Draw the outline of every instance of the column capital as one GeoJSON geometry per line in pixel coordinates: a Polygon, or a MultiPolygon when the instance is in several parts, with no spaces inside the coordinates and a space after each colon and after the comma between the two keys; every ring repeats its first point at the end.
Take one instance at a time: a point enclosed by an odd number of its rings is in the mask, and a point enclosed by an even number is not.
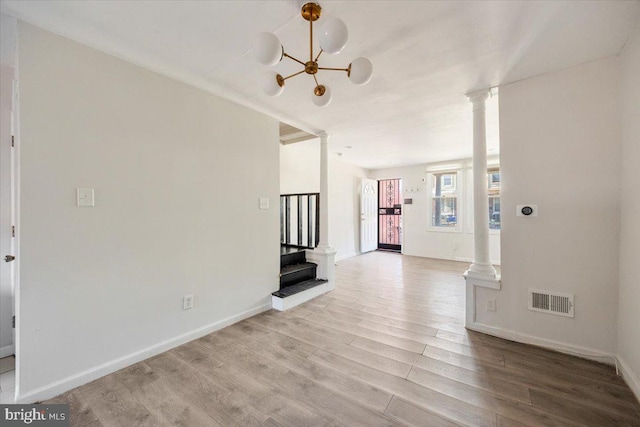
{"type": "Polygon", "coordinates": [[[329,135],[324,131],[321,131],[316,134],[321,140],[321,142],[326,142],[328,139],[329,135]]]}
{"type": "Polygon", "coordinates": [[[467,96],[468,100],[474,104],[479,103],[483,103],[492,95],[492,91],[490,87],[486,89],[479,90],[477,91],[469,92],[465,94],[467,96]]]}

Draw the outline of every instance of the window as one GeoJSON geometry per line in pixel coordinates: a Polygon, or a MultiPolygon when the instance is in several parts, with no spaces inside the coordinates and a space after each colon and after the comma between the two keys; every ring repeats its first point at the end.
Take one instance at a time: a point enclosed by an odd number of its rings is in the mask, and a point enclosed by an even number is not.
{"type": "Polygon", "coordinates": [[[441,228],[457,228],[459,219],[458,216],[459,211],[458,206],[457,172],[445,172],[443,173],[435,173],[431,174],[431,226],[441,228]]]}
{"type": "Polygon", "coordinates": [[[442,176],[441,190],[454,190],[455,192],[455,175],[451,174],[445,174],[440,176],[442,176]]]}
{"type": "Polygon", "coordinates": [[[489,228],[495,230],[500,230],[501,226],[500,217],[501,213],[500,204],[500,173],[499,169],[489,169],[487,174],[488,178],[489,225],[489,228]]]}

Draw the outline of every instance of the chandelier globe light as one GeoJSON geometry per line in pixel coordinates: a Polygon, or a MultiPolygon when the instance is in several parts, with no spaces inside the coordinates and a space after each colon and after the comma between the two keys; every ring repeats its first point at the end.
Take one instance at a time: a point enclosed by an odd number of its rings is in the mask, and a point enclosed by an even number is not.
{"type": "Polygon", "coordinates": [[[339,54],[344,48],[348,40],[348,30],[346,25],[341,19],[331,17],[327,19],[327,20],[320,29],[319,42],[322,51],[326,52],[332,55],[339,54]]]}
{"type": "Polygon", "coordinates": [[[258,62],[264,65],[273,66],[280,62],[284,52],[280,40],[273,33],[263,32],[256,39],[254,43],[254,52],[258,62]]]}
{"type": "Polygon", "coordinates": [[[332,97],[331,91],[329,87],[325,85],[319,85],[314,89],[314,93],[312,95],[312,101],[316,106],[321,107],[326,107],[331,103],[332,97]]]}
{"type": "Polygon", "coordinates": [[[262,79],[262,86],[263,90],[267,95],[272,96],[278,96],[283,92],[284,88],[284,84],[282,80],[278,79],[279,75],[278,73],[271,71],[263,74],[262,79]],[[282,81],[282,85],[280,84],[282,81]]]}
{"type": "Polygon", "coordinates": [[[261,85],[264,92],[270,96],[278,96],[283,92],[286,80],[301,74],[305,73],[313,77],[315,85],[312,94],[312,102],[319,107],[325,107],[330,104],[332,97],[331,89],[326,85],[319,83],[317,75],[321,70],[346,72],[347,76],[351,82],[357,85],[363,85],[369,82],[373,73],[373,65],[369,59],[362,57],[355,58],[346,68],[336,68],[320,67],[318,61],[323,52],[334,55],[339,54],[346,45],[349,35],[347,25],[341,20],[334,17],[329,18],[324,22],[319,31],[319,52],[314,57],[313,28],[313,23],[320,18],[322,9],[318,3],[310,2],[303,5],[301,11],[302,18],[309,22],[309,60],[304,62],[286,53],[278,37],[271,33],[260,33],[254,43],[254,54],[257,61],[265,66],[274,66],[286,58],[298,63],[304,68],[300,71],[285,77],[275,72],[269,72],[262,75],[261,85]]]}
{"type": "Polygon", "coordinates": [[[349,67],[350,69],[349,78],[351,82],[357,85],[363,85],[368,83],[371,78],[373,71],[373,66],[370,60],[364,57],[358,57],[352,61],[349,67]]]}

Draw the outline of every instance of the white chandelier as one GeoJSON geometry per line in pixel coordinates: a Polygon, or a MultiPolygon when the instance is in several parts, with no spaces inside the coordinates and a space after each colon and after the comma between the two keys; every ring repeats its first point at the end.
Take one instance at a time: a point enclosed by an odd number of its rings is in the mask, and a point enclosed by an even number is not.
{"type": "Polygon", "coordinates": [[[302,5],[301,16],[310,23],[309,60],[304,62],[286,53],[279,39],[272,33],[261,33],[256,40],[254,46],[254,51],[257,61],[264,65],[271,66],[276,65],[285,57],[302,65],[304,69],[285,78],[274,71],[263,74],[262,87],[266,95],[277,96],[283,92],[286,80],[304,72],[312,76],[315,82],[312,100],[317,107],[325,107],[331,102],[332,96],[330,88],[326,85],[319,83],[316,75],[320,70],[345,71],[352,84],[363,85],[370,81],[373,71],[373,66],[369,59],[362,57],[355,58],[346,68],[326,68],[318,66],[318,60],[322,53],[326,52],[333,55],[338,54],[344,49],[348,38],[348,30],[344,22],[337,18],[329,18],[321,27],[319,37],[320,50],[314,59],[313,44],[313,22],[319,19],[321,14],[321,6],[313,1],[302,5]]]}

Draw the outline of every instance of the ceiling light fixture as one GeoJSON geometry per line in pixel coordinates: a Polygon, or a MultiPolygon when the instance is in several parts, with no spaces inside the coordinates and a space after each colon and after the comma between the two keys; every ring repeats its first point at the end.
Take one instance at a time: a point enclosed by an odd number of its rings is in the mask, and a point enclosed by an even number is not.
{"type": "Polygon", "coordinates": [[[320,70],[341,71],[346,72],[351,82],[357,85],[364,85],[370,81],[373,71],[373,66],[369,59],[362,57],[355,58],[346,68],[326,68],[318,66],[318,60],[323,52],[334,55],[340,53],[345,47],[348,37],[348,30],[343,21],[337,18],[330,18],[321,26],[319,37],[320,50],[314,59],[313,44],[313,22],[319,19],[321,14],[321,6],[313,1],[302,5],[301,16],[310,23],[309,55],[309,61],[304,62],[286,53],[279,39],[272,33],[263,33],[259,35],[254,44],[254,51],[257,61],[264,65],[273,66],[279,63],[285,57],[302,65],[304,69],[286,77],[274,72],[265,73],[262,82],[262,88],[267,95],[278,96],[283,92],[286,80],[304,73],[311,75],[314,79],[315,85],[312,97],[313,103],[319,107],[325,107],[331,102],[332,96],[330,88],[326,85],[319,83],[316,75],[320,70]]]}

